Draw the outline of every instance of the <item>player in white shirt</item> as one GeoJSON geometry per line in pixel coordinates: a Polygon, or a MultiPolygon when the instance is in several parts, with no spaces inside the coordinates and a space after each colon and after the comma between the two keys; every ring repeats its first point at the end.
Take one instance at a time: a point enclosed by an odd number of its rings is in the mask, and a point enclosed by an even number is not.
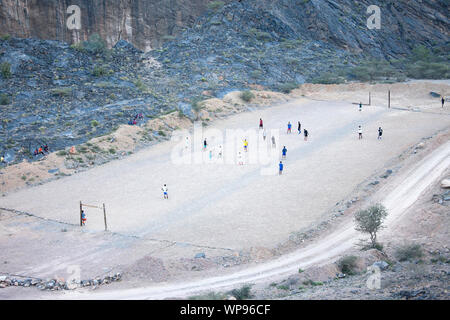
{"type": "Polygon", "coordinates": [[[164,187],[163,185],[162,190],[164,195],[164,199],[169,199],[168,193],[168,189],[166,184],[164,184],[164,187]]]}

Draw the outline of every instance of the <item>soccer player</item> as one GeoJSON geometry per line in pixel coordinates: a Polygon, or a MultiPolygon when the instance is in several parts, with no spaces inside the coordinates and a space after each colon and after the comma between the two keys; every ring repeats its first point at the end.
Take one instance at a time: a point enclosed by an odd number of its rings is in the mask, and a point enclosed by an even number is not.
{"type": "Polygon", "coordinates": [[[286,159],[287,153],[287,149],[285,145],[282,151],[282,158],[285,159],[286,159]]]}
{"type": "Polygon", "coordinates": [[[169,199],[168,193],[168,189],[166,184],[164,184],[164,186],[162,188],[163,193],[164,197],[164,199],[169,199]]]}

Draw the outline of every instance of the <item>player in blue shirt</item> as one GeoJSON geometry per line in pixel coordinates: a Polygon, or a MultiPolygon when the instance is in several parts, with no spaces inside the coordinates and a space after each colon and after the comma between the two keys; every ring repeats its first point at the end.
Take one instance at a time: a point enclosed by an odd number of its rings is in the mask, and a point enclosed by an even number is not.
{"type": "Polygon", "coordinates": [[[286,159],[287,151],[287,149],[285,145],[282,151],[282,155],[283,159],[286,159]]]}

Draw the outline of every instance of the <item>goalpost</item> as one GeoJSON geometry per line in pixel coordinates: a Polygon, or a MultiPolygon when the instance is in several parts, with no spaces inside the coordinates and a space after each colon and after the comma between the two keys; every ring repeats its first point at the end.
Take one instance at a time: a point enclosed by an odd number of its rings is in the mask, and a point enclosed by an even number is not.
{"type": "Polygon", "coordinates": [[[98,209],[103,210],[104,219],[105,231],[107,231],[107,226],[106,209],[104,202],[102,207],[100,207],[96,206],[87,204],[83,204],[81,200],[80,202],[80,226],[83,226],[82,215],[83,211],[83,207],[98,209]]]}
{"type": "MultiPolygon", "coordinates": [[[[355,105],[360,105],[360,104],[365,106],[369,106],[373,105],[371,104],[372,96],[370,91],[369,94],[369,100],[368,104],[364,103],[360,102],[362,103],[354,102],[351,104],[355,105]]],[[[391,90],[388,90],[388,108],[391,108],[391,90]]]]}
{"type": "Polygon", "coordinates": [[[371,103],[371,92],[369,92],[368,103],[356,102],[351,103],[354,105],[360,105],[360,104],[364,106],[369,106],[373,105],[371,103]]]}

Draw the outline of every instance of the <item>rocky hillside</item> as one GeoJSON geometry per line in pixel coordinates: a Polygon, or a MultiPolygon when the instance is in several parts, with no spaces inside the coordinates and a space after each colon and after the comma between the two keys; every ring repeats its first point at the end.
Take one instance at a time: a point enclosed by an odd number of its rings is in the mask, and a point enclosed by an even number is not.
{"type": "Polygon", "coordinates": [[[84,142],[95,136],[102,135],[127,122],[136,114],[141,113],[148,119],[179,110],[181,115],[194,119],[202,106],[201,101],[209,97],[221,97],[231,91],[253,88],[262,88],[287,92],[305,82],[340,82],[350,80],[401,80],[407,77],[446,78],[450,77],[447,1],[425,0],[419,3],[414,1],[286,0],[231,1],[227,4],[221,1],[181,0],[158,8],[156,1],[126,1],[110,0],[101,2],[73,1],[89,12],[91,24],[89,40],[76,45],[51,40],[21,39],[7,35],[5,31],[21,36],[71,40],[64,28],[52,25],[52,14],[62,14],[66,1],[18,1],[2,0],[0,4],[0,22],[3,35],[0,39],[0,112],[2,123],[0,130],[0,153],[5,155],[8,163],[32,158],[31,151],[47,142],[53,151],[84,142]],[[369,30],[366,25],[367,7],[373,3],[381,6],[382,26],[380,30],[369,30]],[[128,39],[143,49],[159,44],[163,34],[175,34],[179,31],[178,37],[165,37],[166,42],[159,48],[146,53],[119,39],[128,39]],[[192,27],[183,31],[171,20],[180,10],[192,27]],[[138,25],[130,30],[148,30],[125,38],[123,33],[130,19],[138,25]],[[163,29],[151,27],[155,16],[163,17],[157,25],[165,25],[163,29]],[[118,17],[125,22],[114,27],[109,26],[118,17]],[[122,17],[120,7],[131,13],[126,19],[122,17]],[[45,25],[37,20],[49,12],[45,25]]]}

